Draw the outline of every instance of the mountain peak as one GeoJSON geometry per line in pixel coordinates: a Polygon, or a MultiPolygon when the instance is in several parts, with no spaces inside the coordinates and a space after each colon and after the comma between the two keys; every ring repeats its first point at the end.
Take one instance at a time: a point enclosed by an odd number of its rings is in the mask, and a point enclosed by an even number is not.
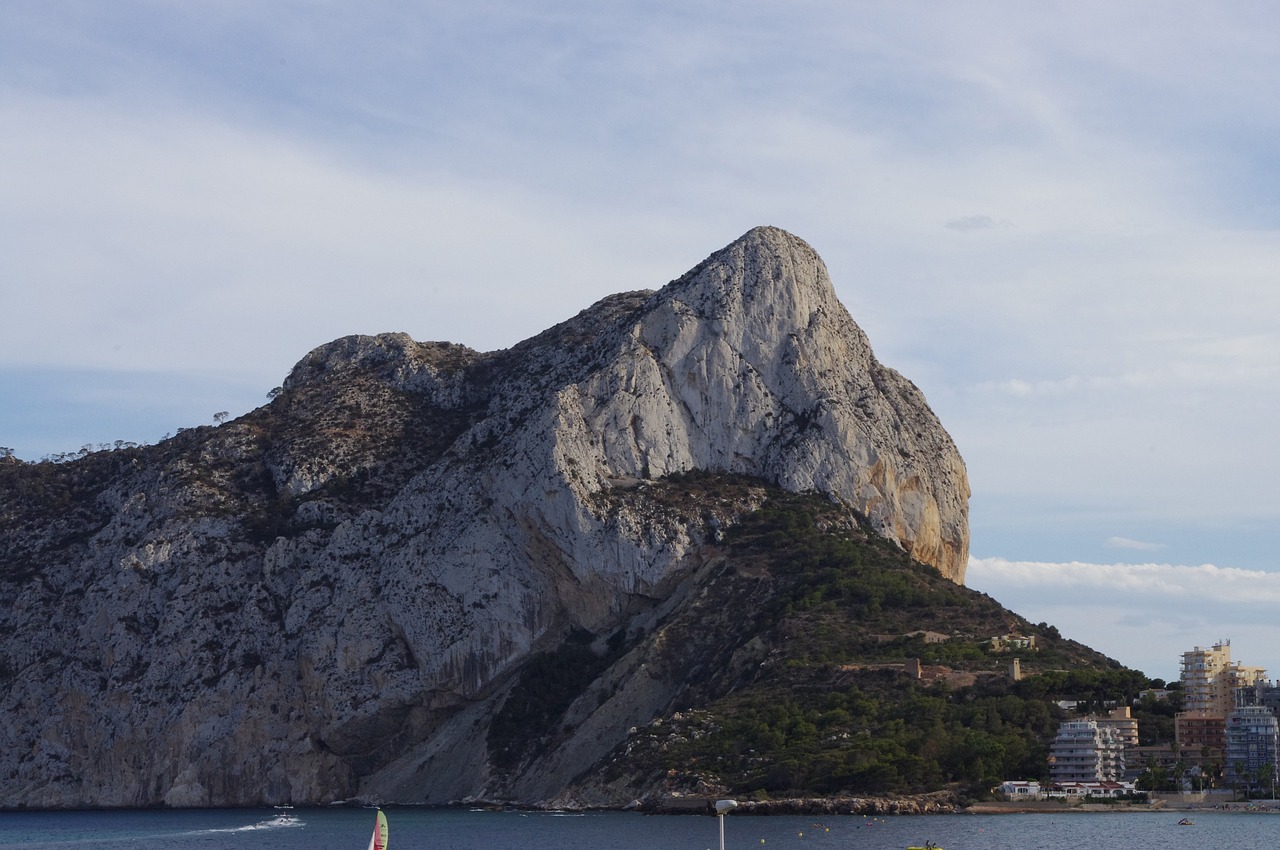
{"type": "Polygon", "coordinates": [[[632,386],[626,393],[611,392],[617,381],[595,379],[588,394],[597,400],[587,428],[600,431],[612,464],[631,476],[647,469],[652,476],[701,469],[756,475],[793,491],[821,491],[866,517],[879,532],[957,582],[962,582],[968,557],[967,478],[959,453],[915,386],[876,360],[866,337],[838,299],[822,259],[805,241],[777,227],[756,227],[653,295],[631,322],[617,359],[632,386]]]}
{"type": "Polygon", "coordinates": [[[549,769],[510,775],[489,731],[518,671],[567,635],[591,635],[602,654],[654,633],[723,558],[723,535],[774,491],[823,494],[850,529],[870,529],[952,581],[962,584],[968,545],[966,476],[960,454],[916,387],[874,358],[866,337],[837,298],[822,261],[807,243],[775,227],[755,228],[660,290],[613,295],[509,350],[483,353],[448,342],[416,342],[404,334],[344,337],[306,354],[267,406],[216,428],[191,429],[158,446],[95,454],[65,465],[3,465],[0,512],[0,592],[13,602],[0,615],[0,672],[13,675],[0,709],[0,798],[17,807],[327,803],[363,793],[396,802],[447,802],[502,788],[519,800],[570,779],[681,693],[686,678],[646,667],[620,701],[591,700],[593,730],[567,745],[549,769]],[[697,479],[730,484],[699,490],[697,479]]]}
{"type": "MultiPolygon", "coordinates": [[[[763,226],[754,228],[713,254],[669,287],[677,292],[699,287],[724,294],[737,288],[745,300],[767,299],[790,290],[812,290],[824,300],[835,299],[834,291],[821,258],[805,241],[779,228],[763,226]]],[[[793,298],[787,298],[775,308],[775,312],[790,312],[802,314],[793,298]]]]}

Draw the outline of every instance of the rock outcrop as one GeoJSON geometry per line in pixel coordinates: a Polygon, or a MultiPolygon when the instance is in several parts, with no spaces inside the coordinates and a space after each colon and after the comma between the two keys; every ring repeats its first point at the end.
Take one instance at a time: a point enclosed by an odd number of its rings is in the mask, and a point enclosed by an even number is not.
{"type": "Polygon", "coordinates": [[[572,634],[633,636],[652,632],[691,590],[690,578],[710,568],[706,547],[761,497],[749,488],[736,498],[667,508],[644,495],[650,484],[693,471],[733,475],[789,490],[823,493],[915,558],[962,584],[967,556],[967,481],[960,455],[914,385],[874,359],[866,337],[837,299],[820,258],[806,243],[778,229],[758,227],[657,292],[616,294],[510,351],[482,353],[448,343],[417,343],[402,334],[343,338],[307,354],[269,405],[221,427],[192,429],[158,446],[101,453],[63,464],[11,464],[1,471],[0,590],[8,601],[0,616],[0,802],[25,807],[323,803],[359,795],[397,802],[441,802],[481,796],[530,802],[547,799],[616,744],[629,723],[644,722],[672,698],[674,683],[648,684],[641,654],[619,659],[607,710],[581,717],[582,736],[538,760],[495,768],[489,729],[522,663],[572,634]]]}

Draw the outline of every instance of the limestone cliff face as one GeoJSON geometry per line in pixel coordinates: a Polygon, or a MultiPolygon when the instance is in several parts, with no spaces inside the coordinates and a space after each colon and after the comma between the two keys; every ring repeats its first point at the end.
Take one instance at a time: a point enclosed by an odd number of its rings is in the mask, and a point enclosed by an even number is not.
{"type": "Polygon", "coordinates": [[[838,301],[820,259],[806,243],[780,230],[758,227],[659,291],[615,295],[511,350],[485,354],[447,343],[418,343],[401,334],[345,338],[315,350],[298,364],[272,403],[230,424],[190,430],[159,446],[102,453],[64,464],[5,468],[0,537],[0,677],[0,804],[12,806],[302,804],[362,795],[395,802],[442,802],[481,795],[526,801],[546,799],[673,695],[671,680],[657,687],[637,656],[615,670],[611,711],[581,721],[592,736],[518,769],[495,769],[485,733],[519,664],[573,630],[596,635],[652,633],[706,563],[706,545],[750,506],[752,497],[671,509],[636,496],[650,483],[695,470],[741,475],[790,490],[826,493],[920,561],[962,584],[967,554],[967,481],[960,455],[914,385],[875,360],[865,336],[838,301]]]}

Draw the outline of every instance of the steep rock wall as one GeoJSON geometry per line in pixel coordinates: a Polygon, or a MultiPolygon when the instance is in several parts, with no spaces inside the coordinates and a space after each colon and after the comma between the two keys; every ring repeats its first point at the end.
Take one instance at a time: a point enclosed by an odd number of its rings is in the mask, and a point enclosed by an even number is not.
{"type": "MultiPolygon", "coordinates": [[[[321,803],[365,793],[402,802],[456,799],[500,787],[513,794],[542,794],[545,779],[496,776],[486,761],[485,729],[519,664],[575,628],[602,635],[655,619],[701,563],[698,548],[732,522],[741,505],[706,505],[698,512],[610,506],[609,494],[690,469],[737,473],[839,500],[916,558],[961,583],[967,555],[967,482],[958,452],[914,385],[873,359],[866,337],[839,303],[820,259],[805,242],[775,228],[757,228],[659,291],[616,294],[510,351],[484,354],[446,343],[417,343],[402,334],[346,338],[317,349],[299,363],[272,404],[219,428],[194,429],[158,446],[18,472],[4,506],[2,590],[12,602],[0,612],[0,801],[31,807],[321,803]]],[[[671,696],[672,681],[656,689],[633,670],[614,717],[640,717],[671,696]]],[[[557,755],[556,778],[578,771],[571,746],[557,755]]],[[[607,740],[579,748],[595,758],[607,740]]]]}

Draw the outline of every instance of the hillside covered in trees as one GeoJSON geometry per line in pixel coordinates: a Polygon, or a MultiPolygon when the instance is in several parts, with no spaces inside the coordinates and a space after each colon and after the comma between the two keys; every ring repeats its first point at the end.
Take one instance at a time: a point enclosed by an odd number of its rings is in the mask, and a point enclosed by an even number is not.
{"type": "MultiPolygon", "coordinates": [[[[1031,624],[988,596],[948,581],[868,531],[844,510],[821,498],[771,491],[763,507],[743,519],[716,550],[721,567],[701,588],[697,610],[674,615],[640,652],[662,657],[657,645],[693,647],[721,641],[721,654],[696,665],[697,675],[667,713],[632,733],[585,785],[690,794],[726,793],[746,798],[904,794],[952,790],[962,799],[983,798],[1003,779],[1048,777],[1047,749],[1060,721],[1088,710],[1129,703],[1151,683],[1146,676],[1061,635],[1048,623],[1031,624]],[[1034,638],[1034,648],[1010,652],[991,639],[1011,635],[1034,638]],[[743,592],[752,583],[767,583],[768,592],[743,592]],[[1016,656],[1022,677],[1010,676],[1016,656]]],[[[494,725],[490,743],[511,754],[499,730],[522,730],[521,746],[534,753],[540,744],[530,730],[547,729],[543,745],[572,732],[563,726],[573,699],[620,655],[619,638],[593,652],[587,635],[535,659],[507,704],[506,723],[494,725]]],[[[695,489],[701,499],[725,499],[750,482],[691,475],[652,485],[678,501],[695,489]]],[[[1138,706],[1144,730],[1171,734],[1171,718],[1160,719],[1166,708],[1152,703],[1138,706]]]]}

